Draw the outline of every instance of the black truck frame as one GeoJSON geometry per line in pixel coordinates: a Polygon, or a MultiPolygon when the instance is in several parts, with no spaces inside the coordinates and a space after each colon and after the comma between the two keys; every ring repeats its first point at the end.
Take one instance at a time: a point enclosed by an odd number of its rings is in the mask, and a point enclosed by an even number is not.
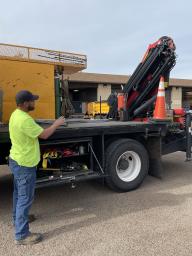
{"type": "MultiPolygon", "coordinates": [[[[129,191],[137,188],[141,184],[148,173],[156,177],[161,177],[161,155],[171,153],[177,151],[186,151],[186,160],[191,160],[191,113],[187,114],[186,128],[181,131],[177,123],[169,122],[156,122],[152,120],[147,122],[135,122],[129,121],[125,122],[105,120],[67,120],[68,125],[61,127],[47,140],[40,140],[41,156],[41,161],[37,169],[37,187],[47,186],[64,183],[70,183],[73,185],[79,181],[100,178],[102,178],[110,188],[116,191],[129,191]],[[42,165],[45,160],[46,166],[42,165]]],[[[1,145],[0,150],[0,163],[6,165],[10,147],[9,135],[7,126],[2,126],[0,130],[1,135],[0,140],[1,145]]],[[[40,124],[45,128],[51,122],[41,122],[40,124]]]]}

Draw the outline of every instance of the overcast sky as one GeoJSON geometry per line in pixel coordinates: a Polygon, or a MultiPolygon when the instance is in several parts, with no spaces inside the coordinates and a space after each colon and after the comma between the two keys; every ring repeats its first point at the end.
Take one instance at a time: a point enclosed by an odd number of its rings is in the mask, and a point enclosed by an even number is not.
{"type": "Polygon", "coordinates": [[[165,35],[171,36],[174,40],[177,48],[176,52],[178,56],[177,63],[171,73],[171,77],[178,78],[188,78],[192,79],[192,1],[190,0],[131,0],[43,0],[8,0],[1,2],[0,29],[0,41],[3,43],[18,44],[42,48],[80,53],[86,54],[88,59],[88,72],[100,73],[123,74],[127,75],[132,73],[140,61],[149,44],[155,41],[165,35]]]}

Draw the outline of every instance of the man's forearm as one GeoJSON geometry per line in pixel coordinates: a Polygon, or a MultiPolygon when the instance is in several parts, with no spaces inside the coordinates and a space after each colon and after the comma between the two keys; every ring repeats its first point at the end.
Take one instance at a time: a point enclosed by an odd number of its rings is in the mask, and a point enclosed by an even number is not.
{"type": "Polygon", "coordinates": [[[47,139],[48,138],[54,133],[57,128],[58,127],[54,124],[51,125],[51,126],[43,130],[43,131],[39,136],[39,138],[43,139],[47,139]]]}

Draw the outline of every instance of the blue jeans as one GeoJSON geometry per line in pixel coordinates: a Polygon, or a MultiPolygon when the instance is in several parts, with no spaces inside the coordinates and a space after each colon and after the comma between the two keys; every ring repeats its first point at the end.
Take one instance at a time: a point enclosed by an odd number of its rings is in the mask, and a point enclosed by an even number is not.
{"type": "Polygon", "coordinates": [[[29,233],[28,214],[34,198],[35,185],[36,179],[36,167],[27,167],[21,166],[15,161],[11,159],[9,159],[9,166],[14,177],[14,182],[13,203],[13,220],[15,227],[15,239],[17,240],[24,239],[29,233]]]}

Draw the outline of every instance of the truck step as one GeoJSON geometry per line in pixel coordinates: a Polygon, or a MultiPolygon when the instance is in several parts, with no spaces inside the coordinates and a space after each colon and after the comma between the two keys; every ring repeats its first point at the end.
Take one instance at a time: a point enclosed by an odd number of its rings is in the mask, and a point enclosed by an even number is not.
{"type": "Polygon", "coordinates": [[[75,171],[66,173],[66,172],[60,175],[53,175],[37,179],[36,186],[36,188],[55,185],[65,183],[74,183],[85,180],[89,180],[93,179],[102,178],[106,176],[100,173],[89,170],[85,172],[83,169],[83,171],[75,171]]]}

